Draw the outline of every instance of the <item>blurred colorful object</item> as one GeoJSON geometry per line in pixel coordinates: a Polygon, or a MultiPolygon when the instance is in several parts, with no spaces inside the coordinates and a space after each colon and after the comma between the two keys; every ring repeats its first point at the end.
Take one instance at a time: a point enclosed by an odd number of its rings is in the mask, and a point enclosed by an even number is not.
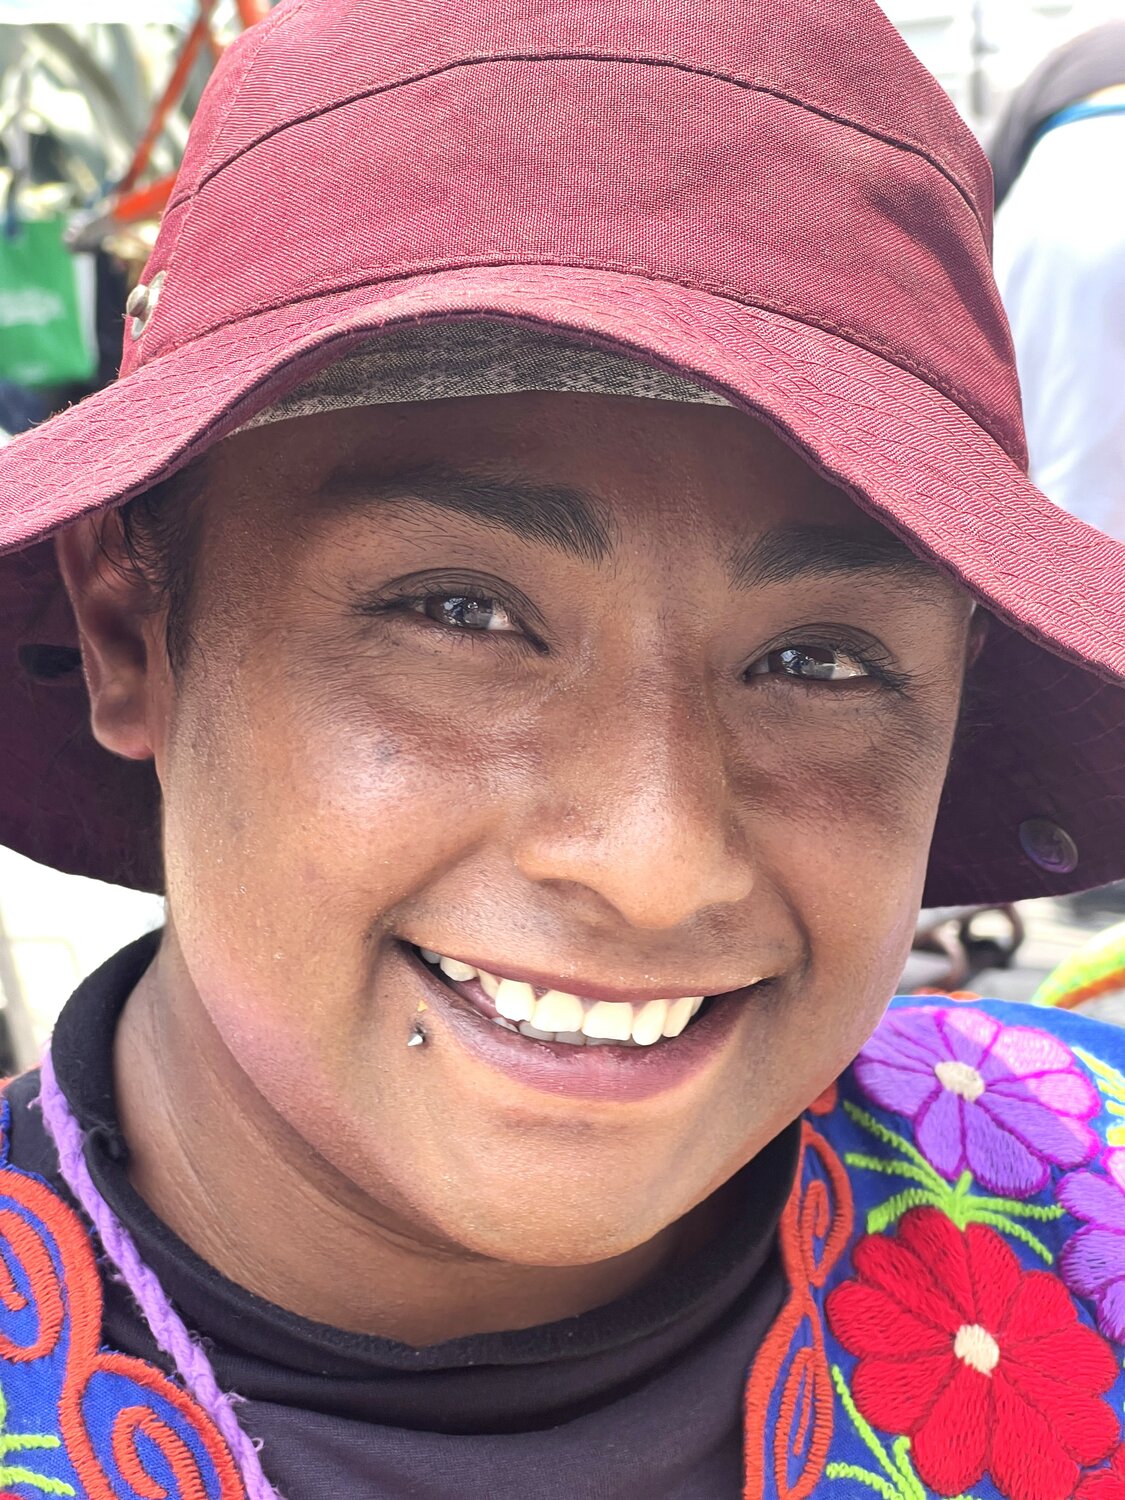
{"type": "Polygon", "coordinates": [[[1033,997],[1033,1003],[1072,1010],[1088,1001],[1125,991],[1125,922],[1120,922],[1102,932],[1056,968],[1043,983],[1033,997]]]}
{"type": "Polygon", "coordinates": [[[183,25],[190,18],[194,0],[0,0],[0,24],[48,23],[53,24],[84,23],[136,24],[139,20],[157,24],[183,25]]]}
{"type": "Polygon", "coordinates": [[[74,257],[65,244],[67,221],[62,215],[43,219],[13,221],[0,236],[0,378],[20,386],[37,388],[89,381],[98,363],[94,323],[92,269],[88,257],[74,257]]]}

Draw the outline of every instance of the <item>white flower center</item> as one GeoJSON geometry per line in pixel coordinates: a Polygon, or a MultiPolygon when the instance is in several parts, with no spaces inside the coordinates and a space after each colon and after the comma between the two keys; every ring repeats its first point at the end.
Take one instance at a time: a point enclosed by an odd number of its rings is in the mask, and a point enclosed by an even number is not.
{"type": "Polygon", "coordinates": [[[957,1095],[970,1102],[975,1102],[985,1092],[986,1084],[980,1073],[970,1065],[958,1060],[945,1060],[934,1065],[934,1071],[944,1089],[957,1095]]]}
{"type": "Polygon", "coordinates": [[[978,1324],[960,1326],[955,1336],[954,1353],[963,1362],[983,1375],[990,1376],[1000,1359],[1000,1350],[996,1341],[988,1331],[978,1324]]]}

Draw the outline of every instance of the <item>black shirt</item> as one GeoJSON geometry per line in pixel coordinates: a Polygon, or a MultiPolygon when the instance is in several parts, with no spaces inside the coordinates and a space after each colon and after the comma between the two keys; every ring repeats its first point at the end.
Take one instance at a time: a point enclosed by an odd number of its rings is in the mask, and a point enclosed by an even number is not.
{"type": "MultiPolygon", "coordinates": [[[[744,1375],[785,1294],[776,1244],[776,1226],[796,1168],[797,1126],[788,1128],[740,1174],[740,1206],[723,1234],[689,1259],[622,1299],[576,1317],[523,1331],[465,1337],[422,1349],[313,1323],[269,1303],[213,1270],[151,1212],[127,1179],[128,1152],[117,1122],[112,1071],[112,1035],[126,999],[156,952],[158,933],[125,949],[79,987],[58,1021],[51,1050],[59,1083],[87,1137],[86,1157],[95,1182],[192,1330],[204,1337],[221,1386],[246,1398],[237,1411],[245,1429],[263,1442],[263,1467],[286,1500],[418,1500],[734,1500],[742,1494],[741,1418],[744,1375]]],[[[12,1163],[59,1184],[55,1154],[38,1112],[27,1107],[38,1091],[38,1074],[27,1074],[10,1085],[12,1163]]],[[[106,1274],[105,1342],[168,1368],[126,1289],[106,1274]]]]}

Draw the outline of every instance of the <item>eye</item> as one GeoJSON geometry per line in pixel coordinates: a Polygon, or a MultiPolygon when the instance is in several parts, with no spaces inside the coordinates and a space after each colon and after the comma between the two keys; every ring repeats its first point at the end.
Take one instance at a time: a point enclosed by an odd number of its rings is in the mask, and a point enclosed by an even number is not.
{"type": "Polygon", "coordinates": [[[446,628],[462,631],[479,632],[519,633],[519,627],[503,604],[496,599],[483,595],[433,593],[411,601],[410,608],[415,612],[446,628]]]}
{"type": "Polygon", "coordinates": [[[746,676],[779,676],[814,682],[835,682],[848,679],[870,677],[872,673],[868,665],[857,655],[837,648],[828,648],[815,645],[797,645],[773,650],[754,661],[746,670],[746,676]]]}

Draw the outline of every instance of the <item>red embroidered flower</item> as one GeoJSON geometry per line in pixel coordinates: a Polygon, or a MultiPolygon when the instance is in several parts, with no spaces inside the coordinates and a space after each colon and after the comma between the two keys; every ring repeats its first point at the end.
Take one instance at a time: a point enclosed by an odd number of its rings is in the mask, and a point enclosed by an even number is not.
{"type": "Polygon", "coordinates": [[[1081,1322],[1064,1284],[1048,1271],[1023,1271],[1013,1251],[993,1229],[977,1224],[962,1232],[938,1209],[918,1208],[903,1216],[896,1237],[869,1235],[858,1244],[852,1257],[858,1278],[841,1284],[828,1298],[827,1316],[838,1340],[858,1358],[851,1389],[859,1412],[876,1427],[910,1437],[914,1464],[921,1479],[941,1495],[959,1495],[989,1472],[996,1487],[1011,1500],[1064,1500],[1073,1495],[1080,1467],[1103,1461],[1120,1441],[1120,1425],[1111,1407],[1099,1397],[1114,1384],[1118,1368],[1108,1344],[1081,1322]]]}
{"type": "Polygon", "coordinates": [[[1121,1445],[1115,1452],[1108,1468],[1085,1476],[1075,1492],[1074,1500],[1125,1500],[1125,1445],[1121,1445]]]}

